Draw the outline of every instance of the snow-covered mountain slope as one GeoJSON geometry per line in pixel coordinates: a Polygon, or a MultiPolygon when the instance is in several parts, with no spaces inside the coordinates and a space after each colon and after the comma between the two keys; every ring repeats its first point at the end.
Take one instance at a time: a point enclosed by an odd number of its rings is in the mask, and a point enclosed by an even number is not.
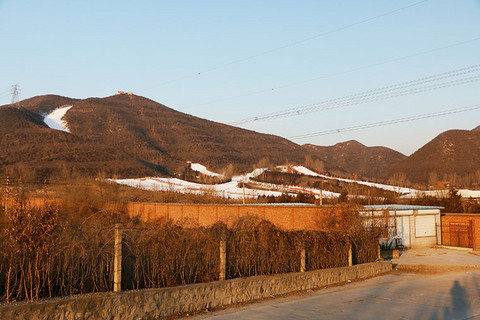
{"type": "MultiPolygon", "coordinates": [[[[324,198],[335,198],[339,196],[338,193],[311,188],[307,188],[291,185],[280,185],[249,180],[263,173],[267,168],[259,168],[245,175],[233,177],[231,181],[220,184],[209,185],[185,181],[177,178],[169,178],[149,177],[133,179],[110,179],[109,181],[142,189],[156,191],[173,192],[199,194],[209,194],[213,196],[233,199],[252,198],[257,198],[263,196],[278,196],[285,194],[294,195],[300,193],[314,195],[317,199],[321,196],[324,198]],[[244,183],[251,187],[242,188],[244,183]]],[[[202,164],[192,164],[192,169],[195,168],[211,174],[218,174],[208,171],[202,164]]]]}
{"type": "Polygon", "coordinates": [[[210,171],[204,166],[198,163],[191,163],[191,169],[205,175],[214,177],[223,178],[225,177],[221,174],[220,174],[210,171]]]}
{"type": "Polygon", "coordinates": [[[46,125],[52,129],[58,130],[70,133],[70,132],[67,121],[63,119],[65,115],[72,107],[73,106],[68,106],[64,107],[58,108],[47,114],[45,116],[43,120],[46,125]]]}
{"type": "Polygon", "coordinates": [[[317,173],[303,166],[292,166],[292,169],[296,172],[300,174],[305,175],[320,177],[327,179],[336,180],[349,183],[356,183],[358,184],[377,188],[402,194],[409,194],[413,192],[418,192],[414,189],[401,187],[382,184],[369,182],[367,181],[355,180],[329,176],[317,173]]]}

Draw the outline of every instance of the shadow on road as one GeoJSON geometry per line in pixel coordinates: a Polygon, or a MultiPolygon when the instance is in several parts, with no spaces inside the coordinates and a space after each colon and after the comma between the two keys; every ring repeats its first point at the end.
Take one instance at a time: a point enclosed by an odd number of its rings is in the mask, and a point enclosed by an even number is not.
{"type": "Polygon", "coordinates": [[[453,285],[450,291],[451,305],[445,305],[441,311],[436,311],[431,315],[430,320],[437,320],[444,319],[442,320],[451,319],[466,319],[470,313],[470,305],[464,288],[460,284],[458,280],[455,280],[453,285]]]}

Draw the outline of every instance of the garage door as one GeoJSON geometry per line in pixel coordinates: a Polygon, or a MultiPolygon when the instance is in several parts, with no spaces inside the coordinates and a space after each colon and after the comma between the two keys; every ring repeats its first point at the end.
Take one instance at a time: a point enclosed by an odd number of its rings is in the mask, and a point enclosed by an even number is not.
{"type": "Polygon", "coordinates": [[[420,216],[415,216],[415,221],[416,237],[425,237],[436,236],[436,234],[435,215],[424,215],[420,216]]]}

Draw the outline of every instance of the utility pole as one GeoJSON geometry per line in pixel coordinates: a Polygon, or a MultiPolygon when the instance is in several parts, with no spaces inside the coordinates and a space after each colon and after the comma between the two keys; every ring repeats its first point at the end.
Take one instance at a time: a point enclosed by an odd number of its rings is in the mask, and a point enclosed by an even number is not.
{"type": "Polygon", "coordinates": [[[221,238],[219,246],[220,259],[219,260],[220,264],[219,268],[220,268],[219,276],[219,280],[222,281],[226,279],[226,242],[227,238],[226,231],[222,230],[221,234],[221,238]]]}
{"type": "Polygon", "coordinates": [[[245,204],[245,180],[244,179],[242,184],[243,186],[243,204],[245,204]]]}
{"type": "Polygon", "coordinates": [[[15,106],[18,104],[19,100],[19,96],[21,91],[20,86],[19,84],[12,85],[10,92],[11,90],[12,99],[11,103],[14,107],[15,106]]]}
{"type": "Polygon", "coordinates": [[[320,205],[323,205],[323,193],[324,183],[324,179],[322,176],[322,183],[320,193],[320,205]]]}
{"type": "Polygon", "coordinates": [[[115,233],[114,256],[114,292],[120,292],[121,290],[122,256],[122,235],[121,224],[116,224],[115,227],[115,233]]]}

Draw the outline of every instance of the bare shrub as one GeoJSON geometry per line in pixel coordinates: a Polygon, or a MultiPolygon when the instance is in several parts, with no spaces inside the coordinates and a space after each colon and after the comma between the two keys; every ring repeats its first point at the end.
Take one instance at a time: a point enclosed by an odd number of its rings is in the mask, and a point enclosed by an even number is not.
{"type": "Polygon", "coordinates": [[[212,281],[218,279],[219,269],[219,240],[214,228],[184,228],[170,222],[158,221],[147,226],[126,230],[124,242],[126,246],[127,256],[127,269],[133,272],[133,276],[127,284],[127,288],[151,288],[212,281]]]}
{"type": "Polygon", "coordinates": [[[371,216],[361,215],[358,206],[348,204],[327,208],[322,218],[316,223],[321,230],[326,230],[337,233],[337,238],[351,242],[354,264],[372,262],[378,258],[377,253],[379,242],[379,237],[385,234],[389,217],[385,213],[379,216],[371,216]]]}
{"type": "Polygon", "coordinates": [[[83,202],[73,195],[58,206],[47,205],[36,207],[29,206],[27,202],[16,197],[7,212],[3,212],[0,233],[0,302],[26,300],[30,301],[42,298],[94,292],[111,291],[113,287],[114,235],[115,225],[120,222],[123,226],[122,273],[122,288],[127,289],[153,288],[219,280],[219,241],[225,236],[227,240],[227,278],[294,272],[300,271],[300,259],[302,248],[306,251],[306,270],[346,266],[348,262],[348,247],[353,243],[355,261],[359,263],[375,261],[378,244],[377,228],[361,224],[362,219],[353,207],[340,207],[332,209],[326,216],[324,229],[320,231],[286,231],[278,228],[270,222],[254,217],[245,217],[238,220],[230,230],[221,222],[207,228],[195,226],[185,227],[163,220],[148,223],[129,218],[121,209],[104,205],[100,199],[83,202]]]}
{"type": "Polygon", "coordinates": [[[339,267],[348,265],[348,251],[349,249],[348,240],[344,235],[337,233],[330,233],[319,231],[307,231],[300,234],[304,243],[306,252],[306,270],[315,270],[329,268],[339,267]]]}
{"type": "Polygon", "coordinates": [[[231,278],[273,274],[299,271],[299,243],[294,233],[283,232],[277,228],[270,222],[254,217],[248,216],[238,220],[230,231],[227,242],[227,277],[231,278]]]}

